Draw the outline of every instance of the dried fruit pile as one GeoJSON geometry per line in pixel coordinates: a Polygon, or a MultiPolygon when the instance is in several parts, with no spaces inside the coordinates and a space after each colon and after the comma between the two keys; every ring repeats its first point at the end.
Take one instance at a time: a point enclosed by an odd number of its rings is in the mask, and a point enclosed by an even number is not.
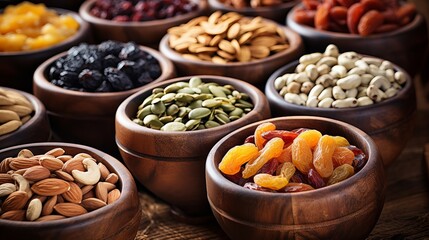
{"type": "Polygon", "coordinates": [[[0,87],[0,136],[6,134],[10,133],[16,130],[24,124],[29,121],[32,116],[33,110],[34,112],[34,107],[25,96],[16,91],[12,90],[8,90],[0,87]]]}
{"type": "Polygon", "coordinates": [[[0,201],[1,205],[0,218],[9,220],[22,221],[48,221],[81,215],[112,203],[119,199],[121,193],[116,185],[119,179],[118,175],[109,171],[105,165],[85,153],[80,153],[74,156],[66,155],[62,148],[55,148],[41,155],[35,155],[30,151],[26,149],[21,150],[16,157],[5,158],[0,164],[0,201]]]}
{"type": "Polygon", "coordinates": [[[120,22],[127,22],[132,21],[136,22],[141,21],[147,21],[160,19],[164,19],[188,13],[197,10],[198,6],[195,1],[189,0],[97,0],[94,4],[90,11],[91,14],[97,17],[120,22]]]}
{"type": "Polygon", "coordinates": [[[209,16],[201,16],[193,19],[187,23],[169,29],[169,46],[174,50],[181,54],[185,59],[196,60],[209,61],[214,63],[225,64],[229,62],[248,62],[263,59],[286,49],[289,48],[288,40],[285,35],[284,30],[275,23],[269,22],[260,17],[250,18],[245,17],[235,12],[231,12],[224,14],[218,11],[213,13],[209,16]]]}
{"type": "Polygon", "coordinates": [[[231,6],[238,9],[248,7],[256,8],[259,7],[273,7],[281,4],[285,2],[289,2],[293,0],[218,0],[221,2],[226,5],[231,6]]]}
{"type": "Polygon", "coordinates": [[[138,45],[132,42],[122,43],[111,41],[105,41],[98,45],[90,45],[83,43],[78,46],[70,48],[67,55],[56,60],[49,69],[49,79],[53,84],[66,89],[90,92],[106,92],[123,91],[142,86],[158,78],[161,74],[161,68],[157,59],[150,54],[140,49],[138,45]]]}
{"type": "Polygon", "coordinates": [[[313,129],[277,130],[275,125],[270,122],[259,124],[253,134],[246,139],[244,144],[233,147],[227,152],[218,166],[221,172],[229,179],[235,183],[250,189],[269,192],[300,192],[320,188],[340,182],[350,177],[362,169],[367,160],[366,156],[363,151],[349,143],[344,137],[338,136],[323,135],[318,131],[313,129]]]}
{"type": "Polygon", "coordinates": [[[357,34],[364,36],[380,33],[393,31],[411,22],[416,14],[416,8],[414,4],[396,0],[302,0],[303,6],[295,11],[294,20],[299,23],[315,27],[317,29],[338,32],[357,34]]]}
{"type": "Polygon", "coordinates": [[[0,52],[9,52],[33,50],[45,48],[55,45],[65,40],[75,34],[79,28],[79,23],[70,15],[60,15],[54,11],[46,8],[44,4],[35,4],[28,2],[23,2],[17,5],[8,5],[0,15],[0,52]]]}

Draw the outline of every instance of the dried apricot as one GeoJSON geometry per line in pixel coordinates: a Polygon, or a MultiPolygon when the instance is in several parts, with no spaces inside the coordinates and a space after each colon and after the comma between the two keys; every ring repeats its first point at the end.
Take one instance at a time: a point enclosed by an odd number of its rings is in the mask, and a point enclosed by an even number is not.
{"type": "Polygon", "coordinates": [[[374,33],[381,33],[390,32],[398,29],[400,25],[391,23],[389,24],[383,24],[376,29],[375,28],[374,33]]]}
{"type": "Polygon", "coordinates": [[[307,174],[310,169],[313,168],[313,155],[310,147],[306,140],[302,138],[298,137],[294,140],[294,141],[291,146],[292,148],[292,161],[296,168],[301,172],[305,174],[307,174]]]}
{"type": "Polygon", "coordinates": [[[357,2],[357,0],[336,0],[339,4],[343,6],[348,8],[349,7],[353,5],[353,4],[357,2]]]}
{"type": "Polygon", "coordinates": [[[254,137],[255,144],[258,148],[260,150],[262,149],[267,141],[266,139],[262,137],[262,135],[264,132],[271,131],[276,129],[276,127],[273,123],[269,122],[259,124],[255,130],[254,137]]]}
{"type": "Polygon", "coordinates": [[[251,160],[256,159],[259,154],[259,150],[254,144],[250,143],[245,143],[245,144],[233,147],[229,150],[222,159],[218,166],[219,170],[223,172],[224,174],[233,175],[239,172],[241,165],[250,161],[251,160]]]}
{"type": "Polygon", "coordinates": [[[359,34],[363,36],[367,36],[371,34],[379,27],[383,24],[384,19],[383,14],[376,10],[371,10],[367,12],[361,17],[361,18],[358,25],[358,30],[359,34]]]}
{"type": "Polygon", "coordinates": [[[318,6],[315,16],[314,21],[315,28],[321,30],[327,30],[329,25],[329,17],[330,5],[328,4],[322,4],[318,6]]]}
{"type": "Polygon", "coordinates": [[[335,6],[331,8],[329,14],[330,18],[339,23],[339,22],[343,21],[345,22],[347,18],[347,8],[342,6],[335,6]]]}
{"type": "Polygon", "coordinates": [[[364,15],[365,11],[365,8],[363,4],[359,3],[355,3],[348,9],[347,20],[347,25],[350,32],[350,33],[357,34],[358,34],[358,24],[360,20],[360,18],[364,15]]]}
{"type": "Polygon", "coordinates": [[[336,143],[332,136],[327,135],[323,135],[320,139],[314,150],[313,155],[313,164],[315,169],[323,178],[327,178],[328,177],[332,174],[333,170],[333,165],[332,156],[334,152],[337,147],[336,143]]]}
{"type": "Polygon", "coordinates": [[[354,159],[354,153],[346,147],[336,147],[332,156],[332,160],[334,168],[344,164],[352,164],[354,159]]]}
{"type": "Polygon", "coordinates": [[[398,19],[402,19],[407,17],[411,17],[415,14],[416,10],[416,8],[415,4],[411,3],[405,3],[398,8],[395,13],[398,19]]]}
{"type": "Polygon", "coordinates": [[[380,11],[384,9],[384,5],[383,1],[377,0],[362,0],[360,1],[364,6],[365,10],[380,10],[380,11]]]}
{"type": "Polygon", "coordinates": [[[342,181],[350,177],[354,174],[354,168],[349,164],[344,164],[340,166],[336,167],[327,182],[327,185],[331,185],[342,181]]]}

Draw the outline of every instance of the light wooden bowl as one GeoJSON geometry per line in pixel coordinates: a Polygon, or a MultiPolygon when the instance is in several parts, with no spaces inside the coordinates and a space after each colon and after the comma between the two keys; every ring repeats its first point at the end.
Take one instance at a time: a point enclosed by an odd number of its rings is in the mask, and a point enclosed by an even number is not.
{"type": "Polygon", "coordinates": [[[242,118],[221,126],[209,129],[181,132],[166,132],[141,126],[133,122],[138,106],[152,93],[152,89],[159,87],[165,87],[175,82],[188,81],[190,77],[177,78],[162,82],[146,87],[123,101],[117,110],[116,119],[116,141],[125,163],[137,180],[153,193],[183,213],[183,216],[190,216],[194,217],[206,215],[209,211],[204,182],[204,168],[205,160],[210,149],[218,140],[233,130],[253,122],[270,117],[270,112],[266,98],[261,91],[249,84],[237,79],[218,76],[202,75],[201,79],[205,82],[215,82],[221,85],[231,84],[239,91],[249,94],[255,108],[242,118]]]}
{"type": "MultiPolygon", "coordinates": [[[[114,155],[118,155],[117,149],[114,138],[115,132],[114,122],[116,110],[122,101],[134,93],[142,89],[144,86],[124,91],[116,92],[100,93],[82,92],[64,89],[53,84],[48,80],[49,67],[59,58],[68,54],[64,52],[49,59],[38,67],[34,75],[34,93],[44,104],[47,110],[52,129],[56,136],[63,141],[79,143],[99,149],[114,155]]],[[[162,70],[162,74],[151,83],[163,81],[175,76],[175,72],[173,64],[166,58],[156,50],[146,47],[141,46],[142,50],[154,56],[158,61],[162,70]]]]}
{"type": "Polygon", "coordinates": [[[236,184],[225,178],[218,169],[218,165],[225,153],[232,147],[243,143],[245,138],[253,133],[258,125],[262,122],[254,123],[239,129],[222,138],[211,150],[207,158],[206,167],[206,178],[207,196],[214,214],[221,227],[231,239],[346,239],[365,239],[369,234],[375,225],[383,208],[385,193],[385,182],[383,166],[376,146],[371,137],[360,130],[346,123],[331,119],[308,116],[298,116],[294,117],[284,117],[265,120],[274,123],[278,129],[290,130],[303,127],[318,130],[324,134],[341,135],[363,151],[368,157],[368,161],[364,167],[353,176],[339,183],[311,191],[292,193],[274,193],[251,190],[236,184]]]}
{"type": "MultiPolygon", "coordinates": [[[[332,108],[313,108],[294,104],[286,102],[274,87],[274,82],[276,78],[286,73],[292,73],[298,64],[298,60],[279,69],[271,76],[267,82],[265,90],[271,108],[274,116],[282,116],[305,115],[326,117],[335,119],[346,122],[357,127],[371,136],[374,141],[379,148],[380,154],[384,164],[387,168],[399,155],[405,147],[408,140],[411,136],[414,125],[414,121],[416,110],[416,95],[414,85],[412,80],[408,74],[405,86],[400,90],[396,96],[378,103],[366,106],[351,108],[336,109],[332,108]]],[[[394,64],[395,70],[405,71],[394,64]]]]}
{"type": "Polygon", "coordinates": [[[116,173],[119,177],[118,185],[121,192],[121,196],[116,202],[93,211],[79,216],[64,219],[45,222],[26,222],[6,220],[0,219],[0,229],[3,239],[13,239],[26,240],[31,239],[50,240],[48,239],[91,240],[117,239],[119,240],[132,239],[136,236],[141,217],[141,213],[136,186],[133,177],[125,167],[116,159],[100,151],[90,147],[75,144],[54,142],[47,142],[43,143],[35,143],[16,146],[0,150],[0,159],[2,160],[7,157],[16,156],[21,149],[25,148],[30,150],[36,154],[42,154],[54,148],[59,147],[63,148],[68,154],[74,155],[83,152],[89,154],[97,160],[101,162],[112,172],[116,173]]]}

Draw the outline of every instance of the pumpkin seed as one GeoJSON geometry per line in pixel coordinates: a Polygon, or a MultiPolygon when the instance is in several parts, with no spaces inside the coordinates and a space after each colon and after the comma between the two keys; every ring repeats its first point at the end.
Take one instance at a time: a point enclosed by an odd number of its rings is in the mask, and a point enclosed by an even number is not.
{"type": "Polygon", "coordinates": [[[147,126],[147,124],[148,126],[150,122],[154,120],[159,120],[158,116],[153,114],[149,114],[151,115],[147,115],[143,120],[143,124],[147,126]]]}
{"type": "Polygon", "coordinates": [[[161,101],[165,103],[169,103],[175,100],[175,97],[176,93],[169,93],[165,94],[165,95],[161,97],[161,101]]]}
{"type": "Polygon", "coordinates": [[[170,116],[162,116],[164,117],[160,117],[159,120],[161,122],[164,124],[166,124],[166,123],[174,121],[174,117],[170,116]]]}
{"type": "Polygon", "coordinates": [[[214,108],[218,107],[222,104],[222,100],[218,99],[207,99],[202,102],[202,106],[205,107],[210,108],[214,108]]]}
{"type": "Polygon", "coordinates": [[[187,121],[185,125],[187,130],[191,130],[197,128],[201,121],[201,119],[192,119],[188,121],[187,121]]]}
{"type": "Polygon", "coordinates": [[[202,107],[202,102],[204,101],[200,100],[196,100],[189,104],[189,108],[192,109],[198,108],[202,107]]]}
{"type": "Polygon", "coordinates": [[[234,105],[227,103],[223,103],[220,107],[226,112],[230,112],[234,110],[236,107],[234,105]]]}
{"type": "Polygon", "coordinates": [[[209,115],[210,115],[211,111],[210,109],[201,107],[202,108],[198,108],[191,110],[188,114],[188,118],[191,119],[201,119],[209,115]]]}
{"type": "Polygon", "coordinates": [[[238,117],[242,115],[244,112],[244,110],[240,108],[235,108],[234,110],[229,113],[230,118],[232,116],[238,116],[238,117]]]}
{"type": "Polygon", "coordinates": [[[152,105],[149,105],[145,107],[144,108],[139,110],[137,114],[137,118],[142,120],[145,119],[143,118],[152,113],[151,109],[152,105]]]}
{"type": "Polygon", "coordinates": [[[150,107],[150,109],[153,114],[159,115],[165,112],[166,108],[164,104],[161,100],[160,98],[157,98],[152,101],[151,109],[150,107]]]}
{"type": "Polygon", "coordinates": [[[179,107],[175,104],[173,104],[169,106],[166,111],[167,115],[172,116],[176,115],[179,111],[179,107]]]}
{"type": "Polygon", "coordinates": [[[189,81],[189,86],[192,88],[197,88],[200,84],[201,86],[202,82],[201,78],[197,77],[192,77],[189,81]]]}
{"type": "Polygon", "coordinates": [[[221,125],[217,122],[213,121],[207,121],[204,126],[207,128],[211,128],[216,127],[221,125]]]}
{"type": "Polygon", "coordinates": [[[186,129],[186,128],[185,124],[184,124],[180,122],[170,122],[166,124],[160,129],[163,131],[185,131],[186,129]]]}
{"type": "Polygon", "coordinates": [[[176,93],[175,100],[177,101],[187,103],[191,103],[194,99],[192,95],[187,93],[178,93],[177,95],[176,93]]]}
{"type": "Polygon", "coordinates": [[[222,87],[214,86],[209,86],[209,89],[212,94],[217,97],[226,97],[226,94],[224,92],[221,88],[222,87]]]}

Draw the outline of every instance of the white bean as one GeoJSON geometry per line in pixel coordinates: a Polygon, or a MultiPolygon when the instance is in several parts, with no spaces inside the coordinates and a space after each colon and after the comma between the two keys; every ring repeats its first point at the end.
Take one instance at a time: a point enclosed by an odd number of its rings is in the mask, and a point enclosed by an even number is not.
{"type": "Polygon", "coordinates": [[[367,72],[363,69],[359,67],[355,67],[353,68],[350,70],[349,70],[347,74],[349,75],[354,74],[356,74],[361,75],[366,73],[367,72]]]}
{"type": "Polygon", "coordinates": [[[364,97],[360,97],[357,99],[358,105],[359,106],[363,106],[370,105],[374,103],[373,100],[372,100],[367,96],[362,96],[364,97]]]}
{"type": "Polygon", "coordinates": [[[320,60],[323,56],[323,54],[321,53],[316,52],[316,53],[307,54],[300,57],[299,62],[306,65],[313,64],[314,64],[320,60]]]}
{"type": "Polygon", "coordinates": [[[360,68],[364,70],[365,70],[366,73],[369,69],[369,65],[364,61],[360,59],[361,60],[357,60],[355,63],[355,66],[360,68]]]}
{"type": "Polygon", "coordinates": [[[336,78],[342,78],[346,76],[347,74],[347,70],[344,66],[340,65],[336,65],[332,67],[330,73],[328,73],[332,76],[336,78]]]}
{"type": "Polygon", "coordinates": [[[396,95],[398,91],[398,89],[392,87],[392,88],[387,89],[385,92],[387,98],[390,98],[396,95]]]}
{"type": "Polygon", "coordinates": [[[358,105],[357,99],[355,98],[347,98],[345,99],[340,100],[336,100],[332,103],[332,107],[336,108],[340,108],[355,107],[358,105]]]}
{"type": "Polygon", "coordinates": [[[301,84],[296,82],[292,82],[288,84],[287,87],[287,92],[292,93],[294,93],[299,94],[300,92],[301,84]]]}
{"type": "Polygon", "coordinates": [[[318,107],[325,108],[330,108],[332,104],[335,101],[331,98],[325,98],[318,103],[318,107]]]}
{"type": "Polygon", "coordinates": [[[305,69],[305,71],[307,75],[311,81],[315,81],[319,75],[318,70],[317,72],[317,67],[313,64],[308,65],[305,69]]]}
{"type": "Polygon", "coordinates": [[[338,63],[337,58],[328,56],[329,57],[324,57],[319,60],[316,64],[316,66],[324,65],[325,64],[331,67],[337,64],[338,63]]]}
{"type": "Polygon", "coordinates": [[[319,94],[318,99],[321,100],[322,100],[326,98],[332,98],[332,87],[328,87],[326,88],[319,94]]]}
{"type": "Polygon", "coordinates": [[[366,62],[369,65],[376,65],[378,67],[381,65],[382,61],[382,60],[377,58],[371,57],[362,57],[362,61],[366,62]]]}
{"type": "Polygon", "coordinates": [[[332,67],[327,66],[329,65],[323,64],[319,66],[317,66],[317,70],[320,76],[321,75],[328,74],[330,72],[331,68],[332,67]]]}
{"type": "Polygon", "coordinates": [[[346,90],[346,91],[345,93],[347,98],[354,97],[352,98],[356,98],[356,97],[358,93],[358,92],[357,88],[354,88],[350,89],[346,90]]]}
{"type": "Polygon", "coordinates": [[[334,84],[333,83],[334,78],[329,74],[325,74],[317,78],[315,82],[317,84],[321,84],[324,88],[325,86],[325,88],[330,86],[334,84]]]}
{"type": "Polygon", "coordinates": [[[333,97],[337,100],[346,98],[346,94],[345,93],[341,88],[342,87],[336,86],[334,86],[332,92],[333,97]]]}
{"type": "Polygon", "coordinates": [[[388,69],[385,71],[385,75],[388,80],[392,83],[395,81],[394,75],[395,73],[393,69],[388,69]]]}
{"type": "Polygon", "coordinates": [[[368,86],[370,81],[372,80],[374,76],[370,74],[366,73],[368,74],[365,74],[361,75],[361,85],[364,86],[368,86]]]}
{"type": "Polygon", "coordinates": [[[401,85],[405,83],[407,79],[405,73],[400,71],[397,71],[394,76],[397,83],[401,85]]]}
{"type": "Polygon", "coordinates": [[[385,71],[389,69],[392,69],[393,71],[393,66],[391,62],[386,60],[383,60],[380,66],[380,69],[385,71]]]}
{"type": "Polygon", "coordinates": [[[276,90],[279,90],[283,88],[286,84],[286,79],[282,76],[283,77],[279,77],[274,80],[274,86],[276,90]]]}
{"type": "Polygon", "coordinates": [[[316,98],[318,97],[308,97],[307,101],[306,102],[306,106],[311,107],[317,107],[319,102],[320,101],[316,98]]]}
{"type": "Polygon", "coordinates": [[[355,52],[347,52],[340,54],[338,57],[338,64],[341,65],[342,65],[348,69],[348,70],[353,68],[355,66],[355,62],[359,59],[359,55],[355,52]]]}
{"type": "Polygon", "coordinates": [[[326,48],[324,54],[325,56],[338,57],[339,55],[339,51],[336,45],[332,44],[329,44],[326,48]]]}
{"type": "Polygon", "coordinates": [[[314,86],[310,91],[308,95],[309,99],[311,97],[315,97],[317,98],[319,94],[323,91],[324,87],[322,85],[318,84],[314,86]]]}
{"type": "Polygon", "coordinates": [[[377,86],[380,89],[384,90],[384,91],[391,87],[391,84],[387,78],[383,76],[376,76],[370,81],[369,85],[373,85],[377,86]]]}
{"type": "Polygon", "coordinates": [[[302,89],[300,89],[302,93],[304,93],[308,94],[312,88],[313,88],[315,84],[312,82],[304,82],[303,84],[302,82],[301,88],[302,89]]]}
{"type": "Polygon", "coordinates": [[[293,77],[294,81],[301,83],[305,82],[310,81],[310,80],[306,73],[305,72],[302,72],[298,73],[293,77]]]}
{"type": "Polygon", "coordinates": [[[300,105],[305,105],[305,101],[297,94],[291,93],[286,93],[284,97],[285,101],[295,104],[300,105]]]}
{"type": "Polygon", "coordinates": [[[306,102],[308,98],[308,95],[304,93],[300,93],[299,95],[301,99],[302,99],[306,102]]]}
{"type": "Polygon", "coordinates": [[[353,88],[357,88],[361,83],[361,78],[359,75],[355,74],[339,79],[336,83],[339,86],[344,90],[348,90],[353,88]]]}

